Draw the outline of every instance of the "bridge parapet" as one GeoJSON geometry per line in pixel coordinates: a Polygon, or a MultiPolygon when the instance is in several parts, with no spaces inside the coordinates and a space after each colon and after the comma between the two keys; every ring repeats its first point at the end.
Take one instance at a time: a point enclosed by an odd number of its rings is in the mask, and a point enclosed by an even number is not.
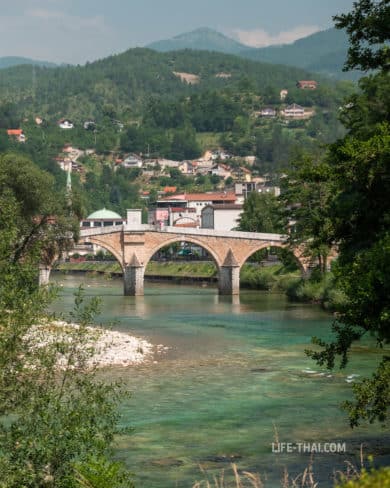
{"type": "Polygon", "coordinates": [[[121,232],[129,233],[152,232],[156,233],[180,235],[184,237],[189,236],[220,237],[225,238],[246,239],[266,241],[283,243],[287,240],[288,236],[279,234],[267,233],[260,233],[237,231],[224,231],[211,229],[185,228],[176,227],[172,226],[168,226],[161,228],[157,226],[148,224],[142,224],[137,226],[125,224],[121,226],[99,227],[84,229],[80,230],[80,236],[83,237],[96,236],[121,232]]]}

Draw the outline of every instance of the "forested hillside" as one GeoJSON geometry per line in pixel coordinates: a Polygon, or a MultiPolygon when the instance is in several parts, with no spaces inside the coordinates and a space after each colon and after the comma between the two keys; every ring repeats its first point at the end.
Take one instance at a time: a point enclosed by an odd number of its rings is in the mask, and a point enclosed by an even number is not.
{"type": "Polygon", "coordinates": [[[316,77],[319,86],[314,90],[303,90],[296,87],[297,80],[310,79],[312,75],[298,68],[261,63],[223,54],[189,50],[161,54],[148,49],[133,49],[124,53],[82,66],[47,68],[20,66],[0,71],[0,151],[11,150],[27,154],[42,168],[54,173],[60,189],[65,183],[65,174],[57,162],[65,157],[63,149],[67,144],[94,155],[80,157],[77,162],[80,175],[74,177],[74,190],[81,196],[86,212],[104,206],[121,212],[133,205],[142,206],[146,203],[140,200],[140,190],[149,190],[153,196],[161,186],[172,184],[179,190],[201,190],[224,186],[225,182],[215,175],[184,175],[179,171],[159,172],[156,164],[154,177],[144,177],[142,170],[115,167],[115,160],[122,160],[132,152],[146,158],[166,158],[178,161],[198,159],[207,150],[226,150],[232,159],[227,164],[237,169],[246,164],[244,158],[251,155],[254,162],[250,170],[254,176],[267,172],[276,175],[289,167],[291,156],[299,150],[320,151],[324,145],[343,135],[343,129],[338,119],[345,97],[355,89],[350,82],[336,82],[316,77]],[[299,104],[306,115],[298,119],[285,118],[284,111],[290,104],[299,104]],[[21,143],[7,136],[6,129],[22,128],[26,142],[21,143]],[[73,127],[69,130],[62,129],[58,123],[60,119],[69,119],[73,127]],[[271,118],[261,116],[265,107],[275,112],[271,118]],[[286,90],[284,100],[280,96],[281,89],[286,90]]]}
{"type": "Polygon", "coordinates": [[[20,66],[2,71],[0,75],[0,99],[16,102],[22,114],[38,114],[50,118],[62,117],[79,118],[93,117],[98,118],[108,111],[122,115],[128,120],[142,112],[145,100],[152,95],[162,96],[166,99],[198,93],[207,90],[221,90],[244,91],[247,81],[260,94],[271,93],[276,96],[282,88],[293,88],[298,79],[306,79],[311,75],[298,68],[274,65],[245,60],[229,55],[196,51],[182,51],[171,53],[158,53],[151,50],[138,48],[82,66],[61,67],[52,69],[37,67],[33,70],[31,66],[20,66]],[[199,77],[199,82],[191,85],[182,81],[174,72],[194,74],[199,77]]]}

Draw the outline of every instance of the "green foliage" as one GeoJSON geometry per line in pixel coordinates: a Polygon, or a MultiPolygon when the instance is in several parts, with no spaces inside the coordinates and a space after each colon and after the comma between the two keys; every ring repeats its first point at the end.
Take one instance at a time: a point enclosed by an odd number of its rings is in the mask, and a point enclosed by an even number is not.
{"type": "Polygon", "coordinates": [[[356,68],[362,69],[364,71],[379,68],[384,71],[388,71],[390,67],[390,52],[388,43],[389,39],[390,7],[388,0],[361,0],[354,2],[354,7],[352,11],[346,14],[339,15],[334,17],[337,29],[345,29],[349,37],[350,44],[347,61],[345,65],[345,70],[356,68]]]}
{"type": "MultiPolygon", "coordinates": [[[[100,381],[88,363],[94,352],[95,334],[88,328],[97,310],[97,302],[84,303],[81,289],[76,296],[74,311],[69,318],[79,326],[57,326],[52,323],[53,317],[48,316],[47,309],[55,294],[51,288],[38,289],[37,265],[48,253],[49,245],[62,239],[60,228],[45,221],[45,216],[62,207],[53,204],[58,197],[53,190],[52,179],[39,170],[28,160],[9,155],[0,160],[0,283],[0,471],[1,475],[0,486],[4,488],[33,488],[47,486],[59,488],[76,488],[74,463],[83,463],[93,455],[104,458],[109,456],[118,418],[117,407],[121,394],[117,387],[100,381]]],[[[62,217],[59,213],[56,217],[57,224],[62,217]]]]}
{"type": "Polygon", "coordinates": [[[272,194],[251,192],[248,196],[244,203],[243,213],[241,214],[239,226],[239,230],[243,231],[254,232],[279,233],[285,233],[287,224],[282,207],[278,199],[274,196],[272,194]]]}
{"type": "Polygon", "coordinates": [[[72,245],[72,236],[76,237],[78,230],[77,220],[70,216],[71,210],[68,206],[65,194],[59,195],[55,190],[53,178],[38,168],[28,159],[15,154],[6,154],[0,157],[0,201],[6,209],[13,205],[12,221],[6,212],[2,217],[8,220],[9,228],[14,233],[12,241],[7,241],[5,249],[14,263],[26,258],[39,255],[41,260],[50,263],[54,257],[72,245]]]}
{"type": "Polygon", "coordinates": [[[363,470],[359,477],[355,479],[343,482],[337,484],[335,488],[390,488],[390,468],[385,467],[377,470],[372,469],[371,471],[363,470]]]}
{"type": "Polygon", "coordinates": [[[299,245],[303,247],[304,253],[308,256],[318,259],[320,268],[322,272],[326,271],[327,258],[332,244],[331,232],[333,223],[329,214],[330,205],[334,196],[331,171],[326,161],[316,160],[306,156],[294,161],[293,168],[282,182],[283,188],[281,199],[286,209],[289,220],[292,224],[289,236],[290,243],[295,246],[299,245]]]}
{"type": "MultiPolygon", "coordinates": [[[[330,237],[338,243],[340,254],[335,272],[338,286],[346,298],[332,327],[335,338],[329,342],[314,338],[313,342],[321,347],[321,351],[310,351],[309,355],[319,363],[333,368],[339,358],[341,367],[345,367],[352,345],[363,337],[369,335],[376,340],[379,350],[386,348],[390,341],[390,234],[389,230],[390,216],[390,146],[388,97],[378,98],[389,88],[388,67],[388,46],[382,46],[375,52],[371,49],[373,44],[389,39],[380,36],[388,34],[387,24],[389,12],[388,1],[374,2],[370,0],[355,1],[353,13],[337,18],[340,26],[347,26],[352,42],[347,66],[360,66],[364,69],[381,68],[380,72],[361,82],[362,94],[356,97],[345,119],[351,132],[330,148],[328,160],[334,195],[328,212],[332,223],[330,237]],[[377,106],[385,105],[374,115],[368,113],[377,106]],[[363,48],[359,41],[368,42],[363,48]]],[[[383,350],[383,357],[372,377],[354,386],[355,399],[344,404],[349,414],[351,428],[357,426],[362,420],[386,422],[390,405],[389,378],[389,356],[383,350]]]]}
{"type": "Polygon", "coordinates": [[[113,462],[108,460],[103,457],[97,457],[95,456],[82,463],[77,463],[74,468],[76,475],[76,484],[77,488],[133,488],[134,486],[131,474],[125,470],[122,464],[118,462],[113,462]]]}

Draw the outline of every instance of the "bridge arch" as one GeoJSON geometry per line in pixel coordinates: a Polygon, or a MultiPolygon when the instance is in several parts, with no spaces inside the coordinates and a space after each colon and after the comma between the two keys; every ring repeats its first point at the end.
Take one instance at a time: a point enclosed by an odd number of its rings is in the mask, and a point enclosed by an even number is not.
{"type": "Polygon", "coordinates": [[[282,243],[277,243],[273,242],[272,244],[268,243],[261,243],[256,247],[247,252],[240,264],[240,271],[242,267],[253,254],[264,249],[271,248],[275,248],[286,249],[290,250],[292,255],[293,255],[298,266],[302,274],[305,275],[307,271],[307,267],[305,265],[302,261],[302,256],[298,248],[291,249],[288,244],[282,243]]]}
{"type": "Polygon", "coordinates": [[[219,272],[221,265],[219,256],[216,253],[213,248],[203,241],[203,240],[195,238],[191,236],[183,235],[184,236],[178,235],[162,242],[157,245],[150,251],[145,259],[144,265],[146,269],[146,267],[149,263],[153,256],[161,249],[174,243],[187,242],[194,244],[202,248],[207,251],[212,258],[219,272]]]}
{"type": "Polygon", "coordinates": [[[94,244],[110,252],[116,259],[119,263],[122,269],[123,271],[124,269],[124,264],[122,258],[122,253],[115,247],[110,244],[110,243],[95,237],[88,237],[84,242],[94,244]]]}

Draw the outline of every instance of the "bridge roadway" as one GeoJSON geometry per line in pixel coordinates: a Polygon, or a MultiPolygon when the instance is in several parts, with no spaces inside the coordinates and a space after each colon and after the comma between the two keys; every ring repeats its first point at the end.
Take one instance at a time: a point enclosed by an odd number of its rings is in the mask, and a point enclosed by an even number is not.
{"type": "MultiPolygon", "coordinates": [[[[245,232],[173,227],[166,226],[162,228],[152,225],[140,224],[136,225],[128,223],[120,226],[100,227],[87,228],[80,231],[80,241],[95,244],[107,250],[113,254],[121,265],[124,278],[124,294],[134,296],[144,294],[144,274],[146,266],[155,253],[160,249],[176,242],[189,242],[202,247],[212,256],[218,269],[219,283],[219,293],[227,295],[234,295],[239,293],[239,279],[241,267],[254,252],[269,247],[286,247],[286,236],[275,234],[245,232]]],[[[293,252],[304,274],[308,270],[309,262],[301,253],[301,249],[297,248],[293,252]]]]}

